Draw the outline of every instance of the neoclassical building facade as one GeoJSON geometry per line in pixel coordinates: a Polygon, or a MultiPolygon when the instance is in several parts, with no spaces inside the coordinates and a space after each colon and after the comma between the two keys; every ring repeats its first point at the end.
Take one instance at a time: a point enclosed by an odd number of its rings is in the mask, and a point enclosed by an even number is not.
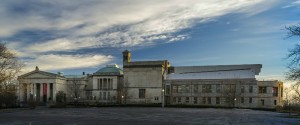
{"type": "Polygon", "coordinates": [[[40,71],[38,67],[34,70],[34,71],[27,73],[18,77],[19,85],[19,94],[18,96],[21,102],[26,102],[31,98],[40,103],[47,103],[45,102],[56,100],[56,96],[55,96],[58,91],[64,91],[67,89],[66,78],[61,75],[63,74],[56,74],[43,71],[40,71]]]}
{"type": "Polygon", "coordinates": [[[86,99],[90,102],[96,102],[102,104],[112,104],[121,103],[122,99],[121,94],[121,89],[123,77],[123,70],[118,67],[119,66],[115,64],[113,65],[108,65],[105,67],[100,69],[96,72],[88,76],[89,81],[86,90],[86,99]]]}
{"type": "Polygon", "coordinates": [[[191,105],[202,106],[225,107],[256,108],[274,108],[282,105],[283,85],[281,81],[274,80],[270,81],[259,81],[255,78],[260,73],[262,66],[261,64],[200,66],[170,66],[169,60],[147,61],[132,61],[130,52],[127,50],[123,52],[123,70],[116,65],[108,65],[91,74],[73,75],[64,75],[60,73],[55,74],[50,72],[40,71],[38,67],[33,71],[20,76],[18,78],[20,85],[19,97],[21,102],[25,102],[32,98],[41,103],[45,103],[51,101],[56,101],[56,95],[59,91],[65,93],[67,101],[71,102],[75,100],[87,103],[106,104],[154,104],[177,105],[191,105]]]}

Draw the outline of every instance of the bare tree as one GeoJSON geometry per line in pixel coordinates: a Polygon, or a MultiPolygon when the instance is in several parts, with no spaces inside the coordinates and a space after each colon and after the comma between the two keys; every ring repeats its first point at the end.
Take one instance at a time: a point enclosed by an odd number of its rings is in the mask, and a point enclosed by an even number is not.
{"type": "Polygon", "coordinates": [[[18,60],[15,54],[8,50],[4,43],[0,43],[0,107],[2,107],[11,106],[15,104],[16,99],[17,83],[16,76],[24,65],[18,60]]]}
{"type": "Polygon", "coordinates": [[[291,98],[292,102],[296,104],[300,104],[300,82],[299,82],[295,83],[295,84],[291,86],[291,91],[292,93],[291,98]]]}
{"type": "Polygon", "coordinates": [[[67,81],[67,88],[68,88],[67,90],[69,95],[71,96],[70,101],[72,100],[77,102],[79,99],[83,97],[84,90],[85,88],[85,83],[84,85],[85,81],[84,83],[85,79],[83,78],[79,78],[73,77],[75,78],[68,78],[67,81]]]}
{"type": "MultiPolygon", "coordinates": [[[[289,70],[287,74],[287,78],[290,80],[295,80],[299,81],[300,79],[300,45],[299,43],[295,45],[295,47],[289,50],[289,53],[287,57],[290,61],[288,65],[289,70]]],[[[287,36],[288,38],[293,37],[300,37],[300,24],[295,24],[297,25],[293,25],[286,27],[286,30],[288,30],[288,34],[287,36]]]]}
{"type": "MultiPolygon", "coordinates": [[[[289,71],[287,72],[286,76],[288,80],[296,81],[296,83],[292,84],[290,88],[290,90],[288,94],[290,100],[286,100],[289,101],[289,104],[292,103],[295,105],[297,110],[300,110],[300,41],[293,47],[295,48],[290,49],[287,58],[290,62],[289,61],[288,67],[289,71]]],[[[287,26],[286,29],[288,31],[287,36],[288,38],[293,37],[300,37],[300,22],[299,24],[291,25],[292,26],[287,26]]]]}
{"type": "Polygon", "coordinates": [[[227,84],[229,85],[224,85],[223,90],[223,95],[225,98],[225,103],[230,107],[235,107],[236,100],[237,96],[236,98],[237,94],[235,93],[237,93],[236,89],[236,85],[234,84],[227,84]]]}

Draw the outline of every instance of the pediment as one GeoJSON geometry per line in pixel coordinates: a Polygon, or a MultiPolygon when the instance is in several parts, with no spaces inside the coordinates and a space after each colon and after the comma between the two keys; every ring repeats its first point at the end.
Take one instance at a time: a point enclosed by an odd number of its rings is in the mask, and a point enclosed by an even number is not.
{"type": "Polygon", "coordinates": [[[34,72],[30,72],[23,75],[19,76],[19,78],[24,79],[30,79],[35,78],[39,79],[44,78],[57,78],[57,75],[56,74],[40,71],[32,71],[34,72]]]}

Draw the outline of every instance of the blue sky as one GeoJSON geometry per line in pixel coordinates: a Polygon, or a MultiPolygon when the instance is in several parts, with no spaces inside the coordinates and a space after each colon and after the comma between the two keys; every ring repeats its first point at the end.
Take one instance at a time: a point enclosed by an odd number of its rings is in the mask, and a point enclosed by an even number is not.
{"type": "Polygon", "coordinates": [[[67,74],[79,74],[83,72],[92,73],[108,64],[118,64],[122,66],[122,50],[129,49],[132,53],[132,60],[169,60],[172,66],[224,65],[229,64],[263,64],[262,72],[257,79],[275,79],[284,80],[284,74],[287,70],[286,66],[287,60],[284,60],[288,50],[298,42],[299,38],[285,39],[286,33],[285,26],[300,23],[300,0],[232,0],[228,1],[218,0],[154,0],[150,1],[130,0],[112,0],[108,1],[102,0],[63,0],[29,0],[23,1],[11,0],[0,2],[0,40],[7,43],[8,47],[14,51],[26,64],[23,73],[34,70],[35,66],[39,66],[40,70],[55,72],[61,71],[67,74]]]}

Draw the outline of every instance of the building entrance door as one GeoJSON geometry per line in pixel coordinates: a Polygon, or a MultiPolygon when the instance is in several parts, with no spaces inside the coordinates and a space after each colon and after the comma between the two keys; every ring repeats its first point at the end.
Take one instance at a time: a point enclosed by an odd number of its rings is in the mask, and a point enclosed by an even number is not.
{"type": "Polygon", "coordinates": [[[43,95],[43,102],[46,103],[47,101],[47,95],[43,95]]]}

